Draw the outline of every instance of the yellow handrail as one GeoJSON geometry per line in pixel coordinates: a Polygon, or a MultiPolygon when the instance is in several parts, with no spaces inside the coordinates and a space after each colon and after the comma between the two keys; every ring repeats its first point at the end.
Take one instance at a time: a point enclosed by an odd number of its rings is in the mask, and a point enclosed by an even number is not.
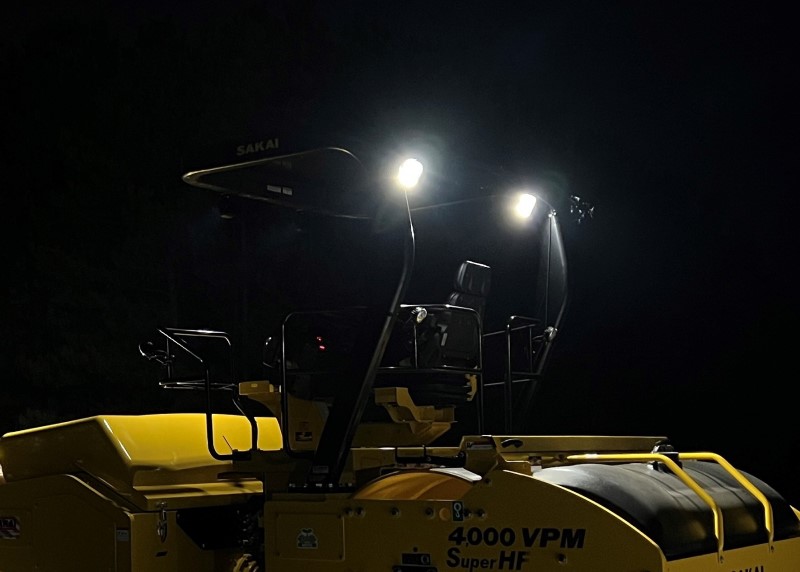
{"type": "Polygon", "coordinates": [[[693,453],[679,453],[679,460],[690,460],[713,461],[717,462],[722,467],[760,502],[764,508],[765,526],[768,532],[768,542],[770,549],[772,549],[774,538],[774,524],[772,508],[770,503],[763,493],[750,482],[745,476],[722,457],[716,453],[704,452],[697,452],[693,453]]]}
{"type": "Polygon", "coordinates": [[[722,563],[724,541],[722,512],[718,505],[708,493],[671,458],[664,454],[652,453],[632,453],[628,454],[591,454],[571,455],[566,458],[569,462],[647,462],[656,461],[664,463],[677,477],[693,491],[711,508],[714,518],[714,532],[717,542],[717,551],[718,561],[722,563]]]}

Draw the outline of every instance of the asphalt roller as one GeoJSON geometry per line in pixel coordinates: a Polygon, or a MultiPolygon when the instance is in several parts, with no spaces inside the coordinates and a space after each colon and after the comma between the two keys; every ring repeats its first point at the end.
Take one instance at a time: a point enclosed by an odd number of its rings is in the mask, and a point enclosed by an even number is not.
{"type": "MultiPolygon", "coordinates": [[[[263,375],[256,379],[236,379],[232,336],[223,331],[163,328],[138,350],[158,371],[158,382],[166,389],[189,389],[205,394],[207,407],[202,411],[133,415],[99,415],[7,433],[0,438],[0,571],[412,572],[510,570],[534,572],[797,572],[800,568],[800,513],[773,487],[714,453],[678,451],[667,436],[531,435],[518,431],[531,391],[541,380],[566,307],[566,258],[557,209],[542,197],[529,252],[539,252],[533,310],[509,313],[501,328],[491,329],[484,315],[502,266],[489,262],[487,252],[459,257],[451,293],[436,303],[407,303],[416,256],[415,227],[446,209],[502,200],[502,186],[475,185],[481,193],[425,203],[409,195],[374,192],[392,185],[343,148],[323,148],[186,173],[183,181],[206,192],[364,226],[367,248],[381,252],[380,261],[397,261],[395,272],[376,266],[389,285],[370,287],[363,305],[292,310],[264,341],[263,375]],[[230,399],[234,412],[214,410],[212,395],[230,399]]],[[[591,206],[572,196],[569,210],[580,217],[592,216],[591,206]]],[[[406,164],[406,171],[419,176],[420,166],[406,164]]],[[[461,234],[478,235],[471,224],[461,234]]]]}

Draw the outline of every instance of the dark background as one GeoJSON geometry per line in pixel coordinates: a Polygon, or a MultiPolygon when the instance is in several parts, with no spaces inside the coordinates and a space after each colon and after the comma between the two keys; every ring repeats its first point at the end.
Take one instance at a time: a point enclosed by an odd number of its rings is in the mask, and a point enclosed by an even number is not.
{"type": "Polygon", "coordinates": [[[153,372],[136,347],[160,326],[205,327],[263,336],[285,304],[270,291],[277,279],[258,261],[244,262],[231,254],[242,246],[234,224],[223,228],[213,202],[180,182],[184,171],[229,162],[236,144],[279,136],[289,146],[327,134],[334,144],[354,143],[375,150],[424,133],[449,152],[476,156],[489,163],[540,174],[596,204],[596,216],[589,224],[568,228],[572,301],[544,387],[530,417],[535,433],[657,434],[669,436],[680,450],[711,450],[766,481],[799,506],[799,444],[795,403],[797,323],[795,237],[797,141],[796,32],[778,3],[693,2],[239,2],[207,7],[188,2],[83,2],[80,8],[44,4],[18,9],[3,21],[4,163],[3,198],[6,214],[3,374],[0,429],[4,431],[94,414],[169,411],[178,406],[172,395],[157,388],[153,372]],[[265,292],[249,292],[246,312],[236,277],[257,274],[265,292]]]}

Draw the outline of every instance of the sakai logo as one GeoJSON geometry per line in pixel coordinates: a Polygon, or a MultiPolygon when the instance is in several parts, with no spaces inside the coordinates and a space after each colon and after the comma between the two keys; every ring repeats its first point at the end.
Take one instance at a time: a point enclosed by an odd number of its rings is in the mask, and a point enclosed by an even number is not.
{"type": "Polygon", "coordinates": [[[731,572],[764,572],[764,566],[762,565],[756,565],[756,566],[745,568],[740,569],[736,570],[732,570],[731,572]]]}
{"type": "Polygon", "coordinates": [[[276,136],[276,138],[262,140],[237,146],[236,151],[236,156],[242,156],[267,151],[279,149],[279,140],[276,136]]]}

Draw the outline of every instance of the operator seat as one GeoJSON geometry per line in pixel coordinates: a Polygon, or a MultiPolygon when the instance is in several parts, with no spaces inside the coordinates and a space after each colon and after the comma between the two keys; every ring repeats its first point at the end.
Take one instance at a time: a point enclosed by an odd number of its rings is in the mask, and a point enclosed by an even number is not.
{"type": "Polygon", "coordinates": [[[479,365],[479,357],[481,337],[487,297],[491,283],[491,270],[489,266],[466,259],[458,266],[454,281],[454,289],[448,297],[447,304],[474,310],[478,319],[476,332],[474,317],[464,312],[453,310],[445,310],[437,325],[445,327],[440,340],[442,365],[479,365]]]}
{"type": "Polygon", "coordinates": [[[481,373],[482,363],[481,341],[482,337],[482,325],[491,278],[490,266],[465,259],[459,266],[454,277],[453,288],[445,304],[403,305],[398,326],[390,342],[383,364],[375,381],[375,387],[407,387],[412,398],[419,405],[447,406],[464,404],[472,399],[475,387],[468,381],[468,375],[481,373]]]}

